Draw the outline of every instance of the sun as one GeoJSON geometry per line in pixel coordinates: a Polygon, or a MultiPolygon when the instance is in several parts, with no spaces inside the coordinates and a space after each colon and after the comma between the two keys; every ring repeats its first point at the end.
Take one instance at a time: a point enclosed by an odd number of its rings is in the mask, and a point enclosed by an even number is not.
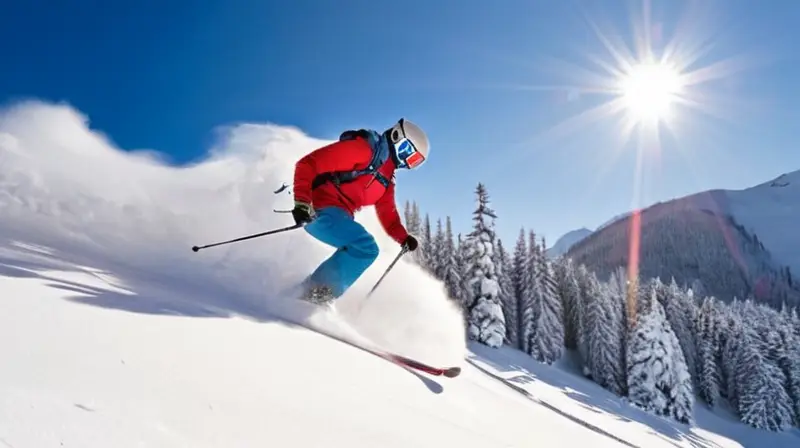
{"type": "Polygon", "coordinates": [[[631,120],[643,124],[656,124],[662,121],[669,121],[675,104],[679,99],[684,86],[679,71],[665,63],[657,62],[641,62],[631,66],[628,72],[619,78],[619,92],[623,105],[631,120]]]}
{"type": "Polygon", "coordinates": [[[631,32],[609,28],[604,30],[588,11],[582,11],[587,27],[597,39],[580,50],[582,61],[573,61],[555,56],[544,56],[534,66],[543,72],[541,81],[534,84],[504,83],[501,88],[547,94],[541,99],[547,102],[547,118],[554,122],[513,145],[514,155],[525,156],[531,153],[521,147],[549,148],[562,144],[561,139],[586,138],[593,143],[580,143],[576,146],[601,147],[609,156],[597,173],[598,178],[604,176],[628,150],[636,152],[636,183],[645,177],[639,170],[659,164],[665,151],[674,151],[692,164],[696,154],[694,142],[715,119],[732,120],[737,113],[732,107],[743,103],[740,93],[730,94],[744,86],[738,80],[739,74],[762,57],[756,54],[753,60],[736,48],[726,48],[727,56],[718,53],[715,43],[720,34],[703,18],[706,13],[712,21],[717,12],[692,4],[684,11],[676,11],[675,20],[667,22],[652,13],[651,0],[636,0],[642,7],[631,18],[631,32]],[[594,144],[595,132],[588,129],[596,129],[607,138],[606,142],[594,144]],[[675,33],[670,36],[664,31],[670,29],[675,33]],[[735,74],[737,78],[725,79],[735,74]]]}

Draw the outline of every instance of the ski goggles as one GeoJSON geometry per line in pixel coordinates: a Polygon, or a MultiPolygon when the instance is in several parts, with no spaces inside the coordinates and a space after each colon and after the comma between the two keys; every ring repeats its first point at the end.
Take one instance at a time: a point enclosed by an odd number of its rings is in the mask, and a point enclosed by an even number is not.
{"type": "Polygon", "coordinates": [[[395,144],[397,157],[401,164],[401,167],[411,169],[415,168],[423,163],[425,159],[424,155],[416,149],[412,142],[406,138],[404,138],[395,144]]]}

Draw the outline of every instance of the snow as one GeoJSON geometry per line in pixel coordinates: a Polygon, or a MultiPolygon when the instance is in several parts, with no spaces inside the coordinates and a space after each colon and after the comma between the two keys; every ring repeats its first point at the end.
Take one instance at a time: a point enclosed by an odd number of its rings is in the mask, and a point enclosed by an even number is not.
{"type": "Polygon", "coordinates": [[[579,374],[574,353],[551,366],[539,363],[523,353],[507,347],[492,349],[476,343],[470,345],[469,362],[488,374],[502,380],[512,389],[582,425],[604,434],[611,440],[617,439],[625,446],[656,448],[663,447],[705,447],[710,448],[767,446],[771,448],[790,448],[800,446],[800,430],[796,429],[781,433],[770,432],[754,429],[739,421],[729,408],[722,412],[713,412],[701,405],[695,406],[695,421],[693,425],[682,424],[670,419],[659,417],[630,405],[616,395],[579,374]]]}
{"type": "MultiPolygon", "coordinates": [[[[0,353],[5,363],[0,375],[0,445],[15,447],[52,446],[79,447],[165,447],[284,446],[307,447],[338,446],[365,447],[517,446],[534,438],[555,446],[567,446],[560,434],[570,434],[571,443],[606,443],[603,438],[532,403],[470,367],[456,381],[432,379],[405,370],[313,332],[277,323],[262,323],[237,317],[230,319],[120,312],[109,308],[80,305],[73,300],[116,288],[91,273],[44,266],[45,261],[32,261],[24,253],[5,251],[1,282],[3,312],[0,316],[0,353]]],[[[163,295],[178,303],[181,291],[163,291],[163,295]]]]}
{"type": "Polygon", "coordinates": [[[795,273],[800,272],[800,234],[797,230],[797,224],[800,220],[800,170],[782,175],[771,181],[746,189],[738,191],[725,191],[727,206],[738,222],[755,233],[775,258],[792,269],[795,273]]]}
{"type": "Polygon", "coordinates": [[[576,244],[588,236],[592,234],[592,231],[586,228],[581,228],[568,232],[560,237],[551,248],[547,249],[546,254],[549,258],[555,258],[564,254],[575,244],[576,244]]]}
{"type": "Polygon", "coordinates": [[[740,190],[711,190],[676,199],[682,206],[706,210],[719,214],[730,214],[751,233],[754,233],[778,262],[791,268],[792,273],[800,272],[800,232],[797,232],[797,224],[800,220],[800,170],[781,175],[774,179],[752,187],[740,190]]]}
{"type": "Polygon", "coordinates": [[[774,434],[748,428],[730,418],[698,411],[698,429],[672,424],[629,407],[598,386],[559,367],[546,367],[517,350],[465,344],[463,315],[445,297],[443,285],[406,260],[401,260],[370,299],[363,299],[400,249],[383,234],[371,208],[357,216],[375,235],[382,250],[380,258],[331,311],[288,299],[294,285],[331,252],[299,231],[193,252],[190,247],[284,226],[291,218],[271,211],[290,207],[290,196],[272,193],[291,178],[291,166],[302,154],[326,142],[310,138],[297,129],[270,125],[241,124],[221,130],[207,159],[187,167],[173,167],[146,151],[120,152],[108,138],[89,128],[88,120],[68,106],[24,102],[0,113],[0,360],[0,447],[229,447],[234,446],[353,447],[423,447],[624,446],[740,446],[754,443],[775,448],[798,445],[797,431],[774,434]],[[433,364],[462,364],[463,375],[451,380],[409,371],[304,327],[311,327],[353,339],[365,337],[380,345],[433,364]]]}

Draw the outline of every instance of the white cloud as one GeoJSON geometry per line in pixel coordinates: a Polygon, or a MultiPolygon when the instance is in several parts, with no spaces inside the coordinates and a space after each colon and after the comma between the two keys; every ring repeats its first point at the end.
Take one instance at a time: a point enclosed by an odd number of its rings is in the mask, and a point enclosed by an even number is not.
{"type": "MultiPolygon", "coordinates": [[[[219,140],[205,161],[188,166],[170,166],[148,152],[133,153],[119,150],[101,133],[91,130],[87,118],[68,106],[26,101],[0,112],[0,237],[48,246],[94,267],[109,271],[131,284],[146,285],[155,282],[188,291],[186,299],[252,315],[292,312],[279,293],[311,272],[332,250],[310,238],[303,230],[212,248],[194,254],[189,247],[242,236],[292,224],[290,215],[273,213],[273,208],[286,209],[292,205],[291,196],[272,192],[284,182],[291,183],[294,162],[303,154],[328,142],[311,138],[297,129],[265,124],[242,124],[221,129],[219,140]]],[[[402,352],[441,362],[454,361],[463,357],[464,345],[461,315],[445,298],[442,286],[415,266],[402,260],[358,314],[358,306],[400,248],[384,234],[371,207],[357,217],[376,237],[382,250],[380,258],[337,306],[364,333],[402,352]]],[[[144,295],[131,300],[149,300],[144,295]]]]}

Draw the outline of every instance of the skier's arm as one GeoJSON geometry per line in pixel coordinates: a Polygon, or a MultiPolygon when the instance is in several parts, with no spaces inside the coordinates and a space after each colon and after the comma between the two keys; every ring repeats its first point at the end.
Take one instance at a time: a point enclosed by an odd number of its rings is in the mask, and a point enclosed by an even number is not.
{"type": "Polygon", "coordinates": [[[355,139],[335,142],[320,148],[302,157],[295,165],[294,180],[294,195],[295,201],[310,204],[312,199],[312,183],[317,175],[325,172],[351,170],[356,165],[370,159],[371,155],[371,150],[367,142],[362,139],[355,139]]]}
{"type": "Polygon", "coordinates": [[[396,207],[395,194],[395,186],[393,182],[385,192],[383,196],[378,200],[375,206],[378,218],[386,233],[400,244],[403,244],[408,236],[408,233],[401,220],[396,207]]]}

